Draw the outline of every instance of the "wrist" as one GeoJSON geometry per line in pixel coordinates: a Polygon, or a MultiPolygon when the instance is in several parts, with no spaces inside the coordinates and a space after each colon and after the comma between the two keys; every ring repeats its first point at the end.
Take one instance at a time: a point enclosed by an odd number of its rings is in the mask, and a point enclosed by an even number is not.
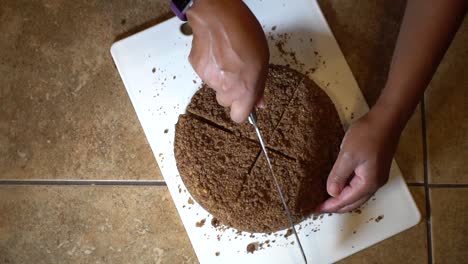
{"type": "Polygon", "coordinates": [[[407,119],[398,111],[398,106],[384,101],[379,100],[371,109],[368,114],[368,116],[376,130],[386,137],[398,138],[406,124],[407,119]]]}
{"type": "Polygon", "coordinates": [[[394,89],[391,84],[387,83],[386,85],[374,106],[371,109],[369,114],[378,119],[381,124],[390,129],[399,131],[401,133],[412,114],[418,102],[413,102],[403,95],[402,94],[394,92],[399,89],[394,89]]]}

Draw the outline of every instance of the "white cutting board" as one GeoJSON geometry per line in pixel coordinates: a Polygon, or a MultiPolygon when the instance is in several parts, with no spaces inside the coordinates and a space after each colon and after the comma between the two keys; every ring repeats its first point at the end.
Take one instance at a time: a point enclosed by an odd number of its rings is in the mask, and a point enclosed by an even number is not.
{"type": "MultiPolygon", "coordinates": [[[[183,114],[187,105],[201,83],[189,64],[187,59],[190,49],[191,37],[182,35],[179,29],[182,23],[174,18],[116,43],[111,48],[112,55],[173,199],[199,261],[205,263],[302,263],[297,245],[290,245],[295,236],[283,238],[284,230],[271,235],[257,234],[252,237],[248,234],[235,235],[236,230],[218,231],[211,226],[211,215],[196,203],[192,205],[188,203],[189,195],[178,173],[173,150],[174,130],[179,114],[183,114]],[[270,246],[250,254],[246,253],[246,246],[252,242],[260,242],[276,240],[270,246]],[[206,218],[206,223],[201,227],[196,227],[196,222],[206,218]]],[[[245,0],[268,34],[275,25],[274,35],[287,32],[292,35],[283,49],[288,50],[293,49],[297,54],[297,58],[306,67],[295,67],[303,72],[311,68],[316,68],[315,72],[308,75],[325,90],[335,103],[345,128],[353,121],[369,110],[357,84],[317,3],[311,0],[245,0]]],[[[397,164],[393,163],[390,180],[362,209],[360,214],[356,213],[328,216],[314,220],[310,217],[296,227],[310,263],[327,263],[334,262],[383,240],[415,225],[420,221],[420,214],[409,192],[397,164]],[[381,215],[385,217],[377,223],[374,219],[381,215]]],[[[272,63],[283,64],[291,63],[290,59],[280,55],[274,41],[269,40],[272,57],[272,63]]]]}

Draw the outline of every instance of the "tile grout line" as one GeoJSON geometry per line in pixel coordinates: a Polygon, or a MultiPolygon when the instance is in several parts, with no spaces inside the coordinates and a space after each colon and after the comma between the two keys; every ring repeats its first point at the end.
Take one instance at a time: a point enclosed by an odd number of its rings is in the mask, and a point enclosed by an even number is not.
{"type": "Polygon", "coordinates": [[[451,184],[438,183],[434,184],[428,184],[430,188],[468,188],[468,184],[451,184]]]}
{"type": "Polygon", "coordinates": [[[430,196],[429,180],[428,169],[428,164],[427,141],[427,133],[426,128],[427,130],[426,119],[426,100],[424,95],[421,101],[421,114],[422,136],[423,158],[423,164],[424,186],[425,191],[426,219],[426,227],[427,241],[428,259],[428,263],[431,264],[433,263],[433,258],[432,237],[432,220],[431,222],[432,217],[431,213],[430,196]]]}
{"type": "MultiPolygon", "coordinates": [[[[438,183],[431,183],[427,184],[429,188],[468,188],[468,184],[464,183],[460,184],[454,183],[456,184],[438,183]]],[[[406,184],[408,185],[406,186],[413,187],[425,187],[426,185],[425,183],[411,182],[406,184]]]]}
{"type": "Polygon", "coordinates": [[[13,185],[51,185],[72,186],[133,186],[167,186],[165,181],[161,180],[38,180],[19,180],[10,179],[6,180],[0,180],[0,186],[13,185]]]}

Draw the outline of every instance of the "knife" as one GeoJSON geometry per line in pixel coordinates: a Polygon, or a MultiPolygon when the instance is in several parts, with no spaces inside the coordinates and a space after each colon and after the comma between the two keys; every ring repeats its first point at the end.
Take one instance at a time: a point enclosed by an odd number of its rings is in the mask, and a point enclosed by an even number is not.
{"type": "Polygon", "coordinates": [[[264,155],[267,161],[269,168],[270,174],[271,174],[278,193],[283,206],[284,211],[287,216],[290,226],[293,231],[294,235],[302,255],[303,261],[307,264],[307,260],[301,243],[295,228],[289,209],[286,203],[284,198],[283,193],[275,175],[264,143],[261,133],[257,125],[257,118],[255,110],[251,112],[248,118],[249,123],[254,127],[256,133],[262,149],[264,155]]]}

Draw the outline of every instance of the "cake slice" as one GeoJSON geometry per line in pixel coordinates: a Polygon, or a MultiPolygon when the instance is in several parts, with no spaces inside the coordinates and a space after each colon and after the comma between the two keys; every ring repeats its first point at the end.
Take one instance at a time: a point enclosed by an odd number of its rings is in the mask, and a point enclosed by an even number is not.
{"type": "MultiPolygon", "coordinates": [[[[281,202],[277,189],[265,158],[263,152],[246,180],[239,199],[240,203],[244,204],[243,217],[238,217],[236,222],[232,223],[239,229],[254,232],[270,232],[280,230],[289,227],[289,223],[281,202]]],[[[318,205],[325,200],[327,196],[323,179],[317,173],[315,167],[311,167],[307,164],[294,160],[270,150],[269,155],[273,166],[273,170],[280,186],[294,222],[298,223],[313,212],[318,205]]]]}
{"type": "MultiPolygon", "coordinates": [[[[258,125],[266,142],[269,140],[275,128],[278,124],[284,111],[292,98],[297,85],[301,82],[303,76],[290,68],[284,66],[270,65],[269,72],[264,92],[264,97],[266,104],[266,108],[262,109],[257,109],[257,117],[258,125]]],[[[248,138],[257,142],[257,137],[253,128],[247,121],[240,125],[233,122],[230,118],[229,109],[219,105],[216,100],[216,92],[205,84],[192,98],[191,104],[188,106],[187,111],[225,128],[240,136],[248,138]]]]}
{"type": "Polygon", "coordinates": [[[215,216],[224,224],[230,225],[230,212],[240,206],[237,200],[246,177],[248,173],[255,161],[260,149],[257,144],[249,140],[238,137],[229,132],[224,131],[199,120],[191,115],[181,115],[176,126],[176,131],[174,151],[178,169],[181,177],[186,187],[195,200],[204,208],[215,216]]]}
{"type": "Polygon", "coordinates": [[[321,176],[326,178],[338,154],[340,145],[343,135],[343,131],[338,114],[331,100],[321,88],[317,86],[314,82],[307,78],[299,85],[294,97],[285,112],[269,143],[269,147],[286,155],[294,158],[302,162],[306,162],[313,167],[320,168],[324,168],[329,171],[321,176]]]}
{"type": "Polygon", "coordinates": [[[230,119],[229,110],[228,108],[225,108],[218,104],[216,100],[216,92],[205,84],[196,92],[192,98],[190,103],[187,108],[187,112],[191,113],[217,125],[229,130],[234,133],[237,128],[237,124],[230,119]]]}

